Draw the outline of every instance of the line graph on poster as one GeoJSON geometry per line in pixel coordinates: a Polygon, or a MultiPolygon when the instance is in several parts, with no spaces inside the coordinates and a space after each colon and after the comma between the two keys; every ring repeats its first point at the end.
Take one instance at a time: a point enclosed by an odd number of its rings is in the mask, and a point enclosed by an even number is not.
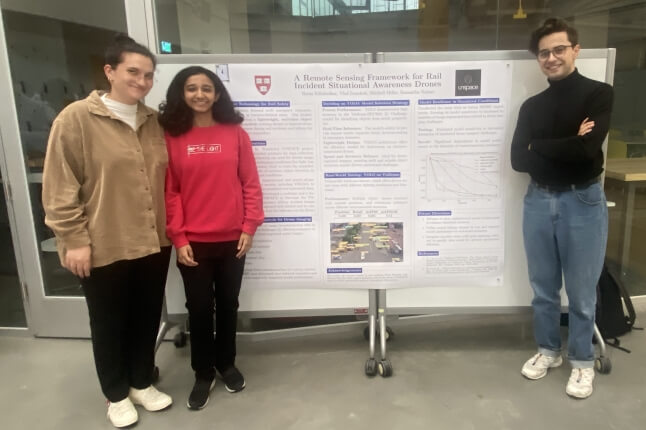
{"type": "Polygon", "coordinates": [[[484,198],[488,199],[499,198],[501,181],[500,174],[500,156],[496,153],[479,153],[433,153],[428,155],[427,159],[426,200],[475,199],[484,198]]]}

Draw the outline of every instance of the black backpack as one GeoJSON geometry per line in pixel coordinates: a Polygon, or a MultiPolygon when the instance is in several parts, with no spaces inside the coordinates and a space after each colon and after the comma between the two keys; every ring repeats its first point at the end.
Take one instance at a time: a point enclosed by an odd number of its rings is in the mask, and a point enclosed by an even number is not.
{"type": "Polygon", "coordinates": [[[607,342],[608,346],[612,346],[627,352],[631,351],[619,346],[620,344],[618,337],[630,332],[634,327],[636,316],[635,311],[630,296],[622,283],[612,275],[605,264],[604,264],[597,288],[597,298],[595,322],[602,336],[607,342]]]}

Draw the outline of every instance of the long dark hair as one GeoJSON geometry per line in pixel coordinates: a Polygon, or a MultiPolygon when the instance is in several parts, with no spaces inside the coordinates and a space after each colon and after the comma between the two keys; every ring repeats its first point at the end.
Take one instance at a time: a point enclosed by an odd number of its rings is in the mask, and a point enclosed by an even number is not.
{"type": "Polygon", "coordinates": [[[187,132],[193,127],[193,119],[194,115],[193,111],[186,103],[184,99],[184,87],[188,78],[194,75],[203,74],[207,76],[213,83],[215,92],[219,97],[212,107],[212,117],[216,122],[226,124],[239,124],[243,121],[243,117],[239,112],[235,110],[231,98],[222,82],[215,73],[201,66],[190,66],[178,72],[171,82],[167,91],[166,100],[159,105],[159,115],[158,120],[162,127],[172,136],[178,136],[187,132]]]}

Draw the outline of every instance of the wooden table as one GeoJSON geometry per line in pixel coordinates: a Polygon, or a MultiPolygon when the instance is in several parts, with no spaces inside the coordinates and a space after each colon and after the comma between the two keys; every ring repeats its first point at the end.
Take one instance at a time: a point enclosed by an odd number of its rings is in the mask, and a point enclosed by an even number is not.
{"type": "Polygon", "coordinates": [[[642,185],[646,182],[646,158],[624,158],[620,159],[608,159],[606,162],[605,175],[606,179],[611,179],[621,181],[628,191],[624,203],[623,208],[625,212],[621,258],[621,275],[625,276],[629,261],[632,228],[634,207],[635,191],[636,187],[642,185]]]}

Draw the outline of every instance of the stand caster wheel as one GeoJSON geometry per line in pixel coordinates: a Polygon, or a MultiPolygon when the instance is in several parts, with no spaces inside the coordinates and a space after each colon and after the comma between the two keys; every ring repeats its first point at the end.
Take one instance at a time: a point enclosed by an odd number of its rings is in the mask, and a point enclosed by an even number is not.
{"type": "Polygon", "coordinates": [[[187,340],[187,334],[184,332],[178,332],[174,337],[173,342],[175,347],[177,348],[181,348],[185,346],[186,346],[187,340]]]}
{"type": "MultiPolygon", "coordinates": [[[[389,341],[393,336],[394,338],[394,332],[390,327],[386,327],[386,341],[389,341]]],[[[365,327],[363,333],[364,339],[368,341],[369,339],[370,332],[369,331],[369,327],[365,327]]],[[[375,332],[376,339],[378,339],[380,335],[380,333],[379,329],[376,329],[376,334],[375,332]]]]}
{"type": "Polygon", "coordinates": [[[160,371],[158,367],[156,365],[153,370],[152,378],[153,382],[154,383],[158,382],[160,374],[160,371]]]}
{"type": "Polygon", "coordinates": [[[393,369],[391,364],[389,360],[387,359],[382,359],[378,364],[378,371],[381,377],[388,377],[392,376],[393,372],[393,369]]]}
{"type": "Polygon", "coordinates": [[[604,356],[601,356],[595,360],[595,367],[599,373],[604,374],[608,374],[612,371],[612,366],[611,362],[609,358],[604,356]]]}
{"type": "Polygon", "coordinates": [[[377,373],[377,363],[375,358],[371,358],[366,361],[365,366],[365,373],[367,376],[374,377],[377,373]]]}

